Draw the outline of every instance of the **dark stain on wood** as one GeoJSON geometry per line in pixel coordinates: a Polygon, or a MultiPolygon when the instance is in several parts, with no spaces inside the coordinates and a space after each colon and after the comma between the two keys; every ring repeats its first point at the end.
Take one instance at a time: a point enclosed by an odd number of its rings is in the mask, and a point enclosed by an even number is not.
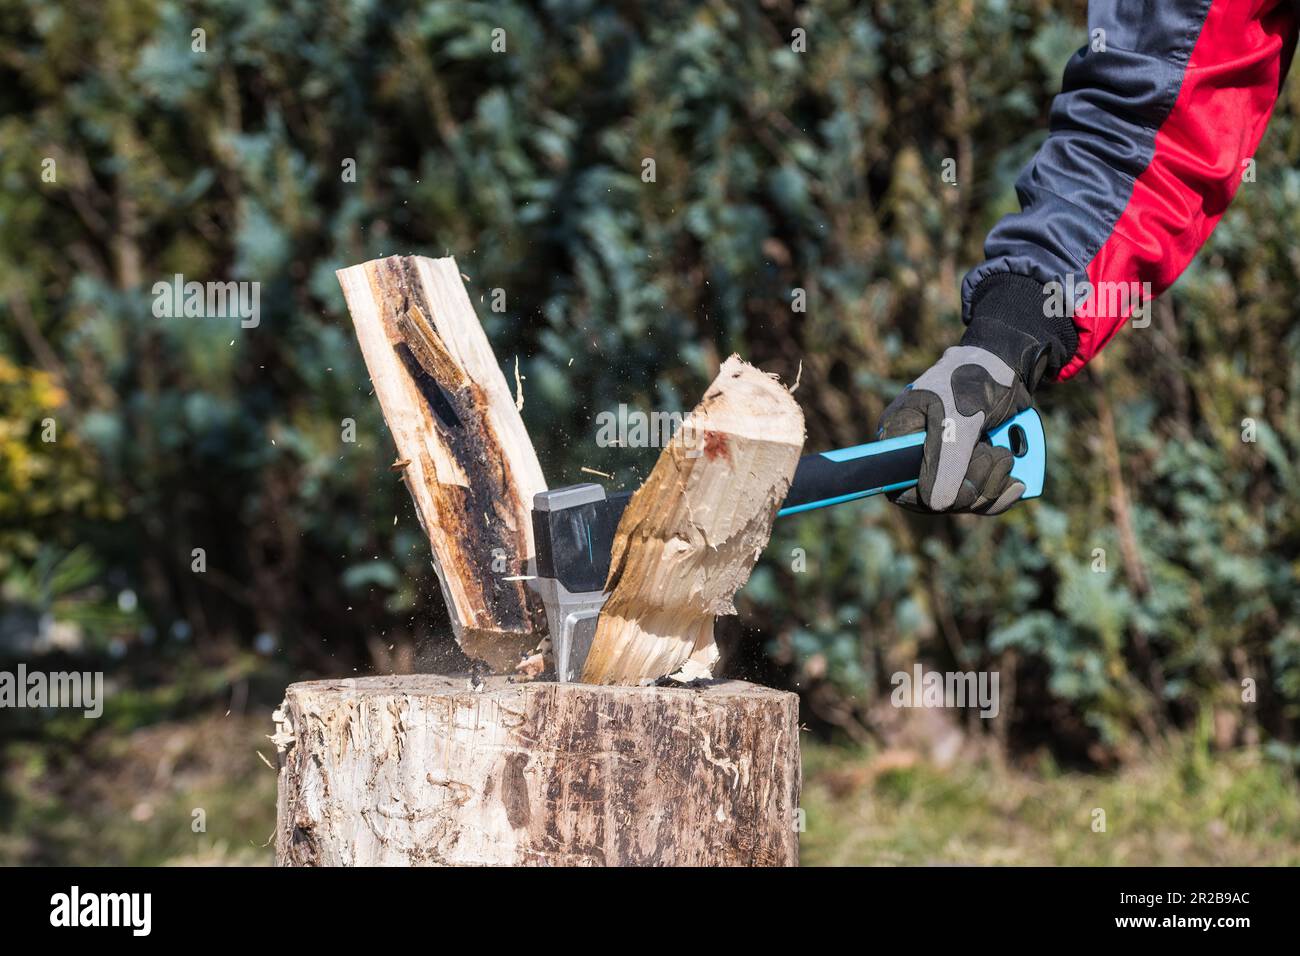
{"type": "Polygon", "coordinates": [[[422,454],[424,469],[435,504],[437,521],[456,548],[450,566],[443,569],[465,583],[474,605],[464,609],[466,629],[478,632],[543,633],[544,611],[539,597],[521,581],[503,581],[506,576],[524,573],[527,548],[527,524],[532,502],[525,502],[505,466],[505,457],[483,411],[489,406],[481,387],[465,378],[429,319],[434,314],[421,286],[413,258],[387,259],[371,278],[382,304],[384,324],[399,360],[417,388],[442,443],[466,477],[467,486],[437,483],[433,461],[422,454]],[[506,557],[508,572],[498,572],[500,554],[506,557]]]}
{"type": "Polygon", "coordinates": [[[428,372],[416,357],[411,347],[405,341],[398,343],[395,347],[397,353],[404,366],[415,382],[427,405],[443,428],[449,430],[462,429],[463,425],[448,394],[428,372]]]}
{"type": "Polygon", "coordinates": [[[523,772],[528,762],[527,754],[513,753],[507,756],[501,779],[501,798],[510,825],[516,829],[527,827],[531,818],[527,780],[523,772]]]}

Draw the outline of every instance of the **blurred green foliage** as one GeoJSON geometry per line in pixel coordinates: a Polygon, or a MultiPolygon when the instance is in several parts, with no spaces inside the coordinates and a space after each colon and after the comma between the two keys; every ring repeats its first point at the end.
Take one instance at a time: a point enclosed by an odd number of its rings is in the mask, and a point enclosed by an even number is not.
{"type": "MultiPolygon", "coordinates": [[[[179,641],[201,659],[226,659],[250,646],[316,672],[395,667],[411,649],[445,640],[440,595],[406,494],[387,467],[392,453],[332,271],[382,254],[456,255],[474,298],[506,289],[507,312],[480,311],[500,360],[525,374],[525,417],[552,485],[584,480],[582,465],[605,470],[635,488],[655,451],[596,447],[595,414],[623,403],[647,410],[687,409],[731,350],[799,385],[811,450],[864,441],[886,401],[960,335],[957,287],[993,221],[1014,207],[1013,177],[1041,140],[1064,60],[1084,39],[1080,6],[1039,0],[765,4],[318,0],[66,0],[0,0],[0,574],[28,575],[40,549],[88,548],[107,579],[138,594],[147,634],[179,641]],[[232,319],[155,319],[149,288],[179,272],[188,279],[260,282],[262,323],[245,331],[232,319]],[[40,420],[58,419],[58,443],[40,443],[40,420]],[[946,158],[957,159],[957,185],[939,178],[946,158]],[[204,548],[208,571],[192,574],[193,548],[204,548]],[[341,441],[343,420],[356,420],[358,442],[341,441]],[[792,312],[794,289],[806,290],[808,311],[792,312]]],[[[1268,737],[1291,754],[1300,712],[1300,335],[1292,310],[1300,292],[1300,87],[1287,85],[1256,170],[1206,250],[1142,330],[1126,330],[1081,379],[1043,394],[1051,453],[1047,497],[1000,519],[923,519],[876,501],[782,523],[739,608],[761,631],[732,646],[733,669],[805,689],[809,715],[866,734],[892,672],[920,658],[939,666],[1000,669],[1010,696],[998,730],[1005,740],[1104,763],[1125,757],[1130,742],[1212,713],[1226,742],[1268,737]],[[1257,682],[1257,703],[1242,706],[1242,679],[1257,682]]]]}

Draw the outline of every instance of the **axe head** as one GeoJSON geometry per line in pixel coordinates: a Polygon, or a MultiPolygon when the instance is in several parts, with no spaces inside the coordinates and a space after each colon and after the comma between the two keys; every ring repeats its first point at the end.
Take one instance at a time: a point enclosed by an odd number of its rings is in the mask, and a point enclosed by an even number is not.
{"type": "Polygon", "coordinates": [[[632,493],[607,494],[601,484],[585,483],[540,492],[534,496],[532,517],[536,554],[536,576],[530,583],[543,599],[559,681],[578,681],[595,636],[596,620],[608,594],[604,590],[609,571],[612,542],[620,519],[632,493]]]}

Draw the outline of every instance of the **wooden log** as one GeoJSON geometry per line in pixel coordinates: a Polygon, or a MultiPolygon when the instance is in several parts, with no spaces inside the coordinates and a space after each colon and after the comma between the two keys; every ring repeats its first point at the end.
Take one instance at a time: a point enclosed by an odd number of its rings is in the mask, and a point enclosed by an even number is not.
{"type": "Polygon", "coordinates": [[[615,536],[606,591],[611,593],[599,617],[595,637],[581,677],[585,683],[636,684],[668,675],[690,662],[686,677],[706,676],[718,657],[713,635],[714,616],[734,613],[733,596],[746,580],[770,536],[772,521],[787,493],[805,437],[802,413],[786,388],[777,379],[732,356],[725,363],[703,398],[661,454],[647,481],[634,495],[622,517],[615,536]]]}
{"type": "Polygon", "coordinates": [[[608,687],[547,682],[516,683],[494,676],[474,690],[465,678],[411,675],[292,684],[277,715],[280,758],[276,853],[280,865],[793,865],[797,863],[796,809],[801,786],[796,695],[732,680],[698,688],[608,687]]]}
{"type": "Polygon", "coordinates": [[[454,259],[396,256],[337,271],[374,389],[397,448],[397,463],[432,547],[434,563],[458,641],[465,652],[501,671],[511,670],[545,635],[544,610],[537,595],[521,580],[534,553],[530,512],[533,495],[547,486],[513,397],[468,297],[454,259]]]}

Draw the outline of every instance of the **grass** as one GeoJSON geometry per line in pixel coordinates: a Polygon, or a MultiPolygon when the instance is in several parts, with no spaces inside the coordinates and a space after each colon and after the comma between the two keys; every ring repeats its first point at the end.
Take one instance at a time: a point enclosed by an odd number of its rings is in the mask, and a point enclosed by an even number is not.
{"type": "Polygon", "coordinates": [[[813,865],[1300,865],[1300,792],[1292,773],[1253,750],[1212,753],[1184,738],[1113,774],[1061,773],[1048,760],[1042,770],[1026,773],[990,759],[942,769],[897,752],[871,753],[811,743],[804,751],[806,831],[801,838],[801,862],[813,865]]]}
{"type": "Polygon", "coordinates": [[[163,722],[124,733],[94,734],[72,754],[51,760],[50,749],[37,742],[9,743],[0,757],[4,783],[0,796],[0,864],[129,865],[240,865],[273,863],[273,850],[268,844],[275,821],[275,773],[256,755],[259,750],[274,764],[274,749],[264,736],[271,728],[269,712],[244,715],[208,715],[163,722]]]}

